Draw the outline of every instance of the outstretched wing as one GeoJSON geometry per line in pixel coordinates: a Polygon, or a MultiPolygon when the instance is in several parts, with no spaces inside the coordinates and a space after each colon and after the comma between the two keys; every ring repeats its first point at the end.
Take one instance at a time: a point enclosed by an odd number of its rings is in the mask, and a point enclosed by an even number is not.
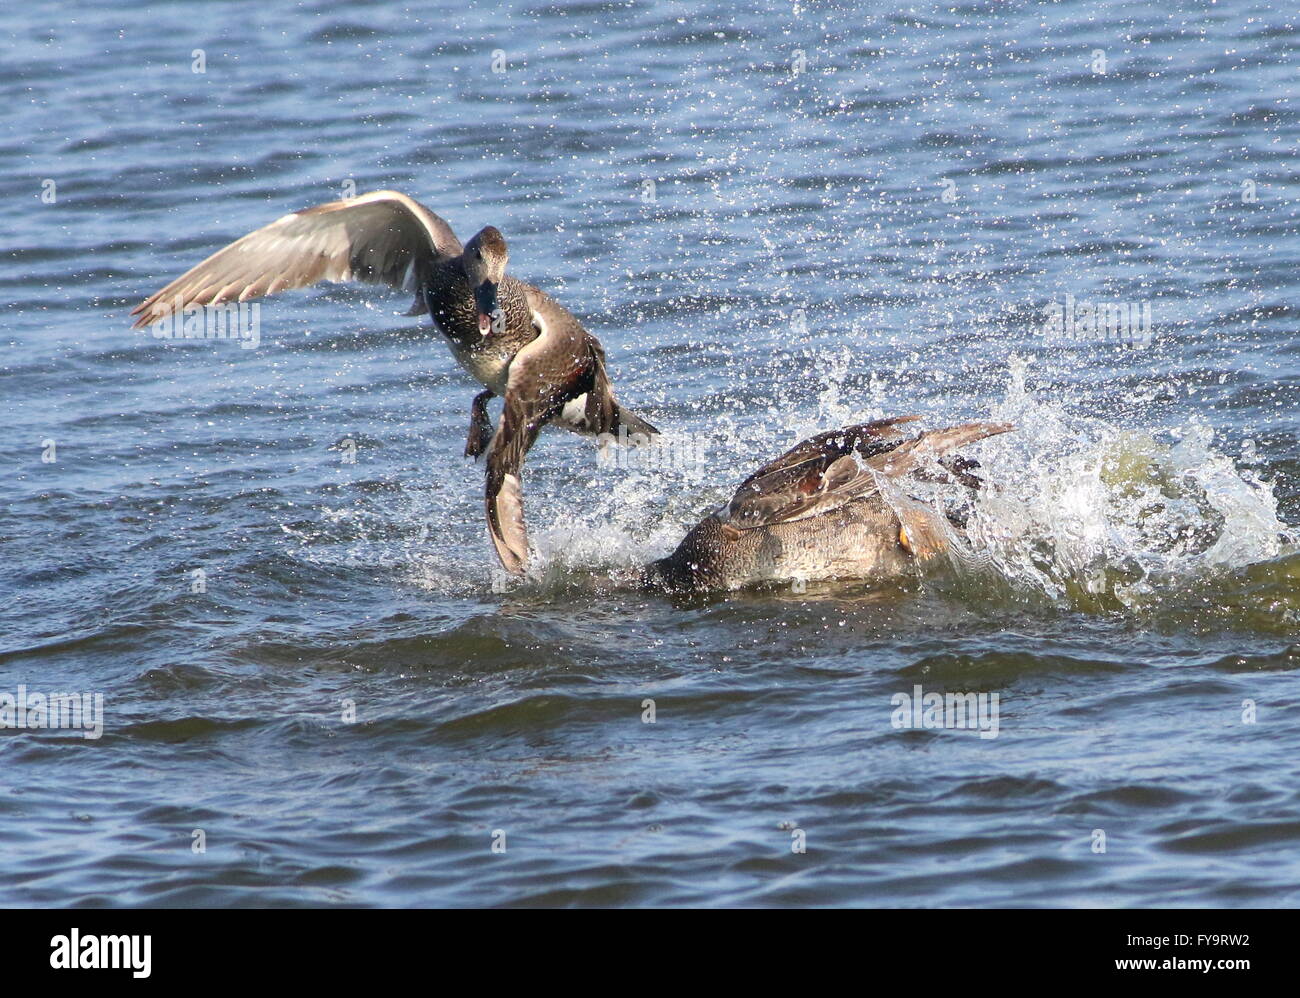
{"type": "Polygon", "coordinates": [[[591,348],[592,339],[570,314],[557,305],[558,312],[539,304],[530,293],[531,319],[540,334],[516,354],[510,365],[501,419],[488,449],[486,462],[485,507],[489,534],[503,566],[510,572],[521,575],[528,561],[528,543],[522,503],[521,472],[524,459],[544,424],[561,412],[567,402],[592,390],[598,361],[591,348]]]}
{"type": "Polygon", "coordinates": [[[176,309],[248,299],[326,281],[358,281],[417,291],[436,258],[460,254],[462,247],[447,223],[423,205],[397,191],[378,191],[288,214],[226,246],[142,302],[132,312],[136,329],[167,317],[176,309]]]}
{"type": "Polygon", "coordinates": [[[821,459],[827,463],[856,451],[865,457],[875,450],[880,442],[897,439],[902,433],[896,428],[901,424],[917,421],[920,417],[915,414],[876,420],[821,433],[805,440],[757,470],[742,484],[741,488],[767,476],[773,472],[802,465],[811,460],[821,459]]]}
{"type": "Polygon", "coordinates": [[[856,453],[864,459],[893,447],[900,436],[899,424],[915,421],[918,416],[902,416],[858,424],[818,434],[800,443],[749,476],[738,488],[721,517],[737,527],[757,526],[772,522],[784,508],[801,499],[825,493],[832,483],[837,483],[857,465],[851,456],[856,453]]]}
{"type": "Polygon", "coordinates": [[[797,446],[746,480],[727,507],[718,514],[724,525],[742,530],[824,514],[878,490],[880,477],[897,478],[912,472],[926,462],[979,439],[1011,430],[1011,424],[975,423],[923,433],[901,442],[896,425],[917,418],[904,417],[850,427],[815,437],[797,446]]]}
{"type": "Polygon", "coordinates": [[[886,452],[871,458],[867,463],[880,473],[891,478],[897,478],[914,472],[922,465],[938,459],[976,441],[1013,430],[1014,424],[1008,423],[976,422],[938,430],[928,431],[900,443],[886,452]]]}

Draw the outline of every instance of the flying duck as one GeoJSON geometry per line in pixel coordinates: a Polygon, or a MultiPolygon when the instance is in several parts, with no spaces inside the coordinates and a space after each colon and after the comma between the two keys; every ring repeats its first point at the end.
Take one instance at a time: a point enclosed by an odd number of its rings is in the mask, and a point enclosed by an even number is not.
{"type": "Polygon", "coordinates": [[[905,573],[915,562],[928,560],[947,549],[950,531],[946,519],[926,505],[907,497],[895,484],[908,476],[954,481],[975,489],[981,483],[970,471],[975,462],[945,455],[972,442],[1012,429],[1007,423],[971,423],[905,437],[899,427],[919,417],[903,416],[850,426],[813,436],[757,470],[740,485],[730,502],[701,521],[669,556],[647,565],[640,581],[645,588],[673,593],[735,588],[766,581],[887,578],[905,573]]]}
{"type": "Polygon", "coordinates": [[[522,462],[542,426],[551,421],[579,433],[612,434],[628,440],[654,437],[657,429],[616,402],[601,345],[570,312],[541,290],[505,274],[509,248],[497,228],[485,227],[462,247],[450,226],[430,209],[400,192],[383,190],[290,213],[226,246],[139,304],[132,312],[138,329],[188,308],[249,299],[325,281],[379,284],[416,293],[410,316],[427,311],[463,367],[486,388],[473,399],[466,457],[487,453],[485,503],[489,534],[505,570],[521,574],[529,556],[520,480],[522,462]],[[494,395],[504,396],[503,416],[493,434],[486,406],[494,395]]]}

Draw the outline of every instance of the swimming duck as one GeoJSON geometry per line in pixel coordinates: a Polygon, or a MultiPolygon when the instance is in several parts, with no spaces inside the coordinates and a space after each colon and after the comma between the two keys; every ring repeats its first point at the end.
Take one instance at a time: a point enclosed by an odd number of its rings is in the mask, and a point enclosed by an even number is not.
{"type": "Polygon", "coordinates": [[[645,567],[641,582],[646,588],[671,592],[733,589],[763,581],[888,578],[947,550],[949,530],[945,519],[928,506],[907,497],[895,484],[908,475],[953,480],[974,489],[980,482],[970,471],[975,462],[947,456],[960,447],[1013,428],[1006,423],[972,423],[905,437],[899,427],[919,417],[903,416],[850,426],[813,436],[757,470],[742,483],[728,504],[711,514],[690,531],[672,554],[645,567]]]}
{"type": "Polygon", "coordinates": [[[486,388],[473,399],[465,456],[487,455],[485,503],[489,534],[504,568],[522,574],[529,559],[520,480],[522,462],[542,426],[552,421],[576,432],[632,440],[653,438],[658,432],[651,424],[618,404],[608,377],[604,349],[571,313],[540,289],[505,274],[509,249],[499,229],[487,226],[462,247],[450,226],[431,210],[400,192],[383,190],[290,213],[224,247],[133,309],[137,329],[190,307],[241,301],[324,281],[372,283],[415,292],[416,300],[408,316],[427,311],[463,367],[486,388]],[[502,419],[493,434],[486,404],[496,395],[504,396],[502,419]]]}

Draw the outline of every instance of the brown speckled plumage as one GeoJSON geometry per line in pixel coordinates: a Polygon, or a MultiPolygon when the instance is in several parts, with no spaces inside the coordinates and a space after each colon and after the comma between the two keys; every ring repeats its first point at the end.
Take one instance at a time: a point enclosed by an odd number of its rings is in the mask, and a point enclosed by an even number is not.
{"type": "Polygon", "coordinates": [[[168,317],[174,309],[239,301],[323,281],[358,281],[414,291],[418,310],[427,310],[461,365],[487,389],[473,400],[466,456],[487,453],[485,502],[490,536],[507,570],[523,572],[528,555],[519,478],[523,460],[542,426],[553,421],[579,433],[615,433],[624,424],[631,434],[655,435],[655,427],[617,404],[607,375],[603,348],[573,315],[539,289],[504,274],[509,252],[503,235],[489,225],[463,246],[447,223],[423,205],[396,191],[378,191],[289,214],[227,245],[133,309],[137,328],[168,317]],[[496,394],[504,397],[504,415],[492,434],[486,404],[496,394]],[[482,302],[493,302],[491,321],[482,302]]]}
{"type": "MultiPolygon", "coordinates": [[[[760,582],[839,579],[883,579],[899,575],[947,549],[949,526],[934,512],[893,487],[906,476],[924,468],[930,457],[939,463],[951,450],[1012,428],[1007,424],[977,423],[921,433],[904,440],[898,426],[916,418],[904,417],[847,427],[810,438],[758,470],[741,485],[729,503],[693,527],[671,555],[648,565],[642,579],[644,587],[672,592],[733,589],[760,582]]],[[[969,485],[975,482],[965,461],[953,480],[969,485]]]]}

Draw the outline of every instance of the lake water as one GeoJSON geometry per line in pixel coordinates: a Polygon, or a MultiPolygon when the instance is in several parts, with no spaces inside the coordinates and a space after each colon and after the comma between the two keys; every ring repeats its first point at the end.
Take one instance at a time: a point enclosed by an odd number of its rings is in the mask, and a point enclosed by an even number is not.
{"type": "Polygon", "coordinates": [[[67,730],[0,730],[0,903],[7,905],[504,905],[1279,906],[1300,903],[1300,553],[1300,250],[1295,12],[1246,2],[845,4],[841,3],[220,3],[8,4],[0,14],[0,171],[6,176],[0,504],[0,696],[79,692],[103,697],[102,738],[67,730]],[[602,467],[590,442],[550,429],[530,454],[524,484],[538,565],[528,580],[497,585],[481,512],[482,466],[461,457],[473,385],[405,296],[329,285],[262,301],[259,342],[162,340],[130,328],[130,306],[222,245],[288,211],[377,187],[401,189],[441,213],[463,238],[492,223],[511,239],[511,272],[548,288],[603,340],[620,398],[661,426],[682,462],[602,467]],[[934,426],[975,418],[1011,419],[1015,432],[972,448],[987,484],[971,511],[969,554],[899,585],[807,584],[688,600],[645,595],[625,584],[634,567],[666,553],[751,470],[809,432],[910,412],[934,426]],[[898,693],[997,694],[997,732],[894,725],[898,693]],[[1050,319],[1113,303],[1150,313],[1142,336],[1048,335],[1050,319]]]}

